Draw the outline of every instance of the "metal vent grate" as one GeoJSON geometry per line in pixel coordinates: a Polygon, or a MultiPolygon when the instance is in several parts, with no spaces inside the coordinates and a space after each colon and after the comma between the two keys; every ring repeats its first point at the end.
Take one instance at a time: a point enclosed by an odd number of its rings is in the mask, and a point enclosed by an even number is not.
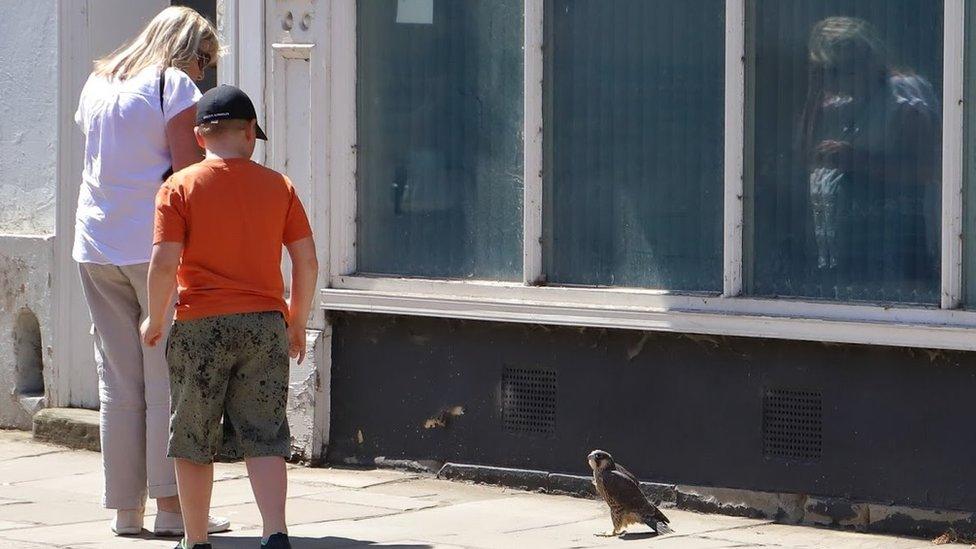
{"type": "Polygon", "coordinates": [[[557,396],[556,372],[552,370],[517,368],[507,367],[504,372],[502,383],[502,396],[504,427],[506,431],[517,434],[541,436],[552,436],[555,431],[555,419],[557,396]]]}
{"type": "Polygon", "coordinates": [[[765,393],[763,411],[763,440],[765,456],[802,461],[811,461],[819,459],[822,454],[822,393],[818,391],[809,391],[778,389],[770,389],[765,393]]]}

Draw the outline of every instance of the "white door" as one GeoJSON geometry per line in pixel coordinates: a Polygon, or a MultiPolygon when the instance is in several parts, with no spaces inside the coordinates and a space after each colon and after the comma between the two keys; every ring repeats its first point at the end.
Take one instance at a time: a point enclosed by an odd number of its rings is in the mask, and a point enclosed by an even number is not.
{"type": "Polygon", "coordinates": [[[83,140],[80,132],[71,120],[82,88],[91,68],[93,60],[112,51],[134,36],[160,11],[169,5],[169,0],[73,0],[60,2],[60,69],[59,174],[57,204],[54,313],[55,325],[54,365],[57,377],[50,405],[98,408],[97,375],[95,371],[90,317],[83,297],[77,265],[71,258],[71,249],[74,233],[74,218],[83,158],[83,140]]]}
{"type": "MultiPolygon", "coordinates": [[[[329,149],[326,136],[329,128],[330,97],[327,65],[329,41],[326,29],[333,3],[314,0],[276,0],[267,3],[264,17],[266,46],[265,69],[265,86],[266,128],[269,138],[266,150],[268,165],[291,179],[305,207],[314,232],[321,266],[318,287],[327,285],[328,213],[328,163],[329,149]]],[[[329,379],[331,364],[331,332],[321,311],[316,308],[308,325],[309,360],[300,365],[292,363],[288,412],[294,452],[311,461],[321,460],[328,438],[329,412],[329,379]]],[[[286,281],[291,274],[287,258],[282,268],[286,281]]]]}
{"type": "MultiPolygon", "coordinates": [[[[329,148],[326,139],[329,121],[330,94],[327,77],[328,39],[326,31],[331,3],[312,0],[277,0],[266,4],[266,89],[265,103],[267,111],[266,125],[268,130],[267,161],[269,166],[287,175],[293,183],[306,209],[317,240],[320,262],[325,264],[328,238],[328,206],[327,197],[329,148]]],[[[322,322],[317,314],[309,327],[322,328],[322,322]]],[[[318,287],[325,287],[327,280],[323,268],[318,287]]],[[[285,260],[284,275],[290,277],[290,267],[285,260]]]]}

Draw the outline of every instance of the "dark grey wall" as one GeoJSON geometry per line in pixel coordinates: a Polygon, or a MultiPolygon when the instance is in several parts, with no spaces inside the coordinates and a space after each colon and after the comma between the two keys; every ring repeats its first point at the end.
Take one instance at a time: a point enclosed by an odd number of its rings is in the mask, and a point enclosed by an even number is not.
{"type": "Polygon", "coordinates": [[[972,465],[976,460],[976,363],[972,354],[929,350],[521,325],[365,315],[343,315],[336,318],[333,359],[331,460],[377,457],[445,460],[586,474],[585,454],[596,447],[607,449],[642,478],[656,481],[826,495],[919,506],[976,510],[972,465]],[[802,463],[763,456],[763,396],[769,387],[822,391],[822,456],[802,463]],[[555,433],[551,438],[516,435],[504,431],[501,408],[501,376],[506,367],[555,369],[558,387],[555,433]],[[465,413],[444,428],[424,429],[424,422],[445,407],[463,405],[465,413]]]}

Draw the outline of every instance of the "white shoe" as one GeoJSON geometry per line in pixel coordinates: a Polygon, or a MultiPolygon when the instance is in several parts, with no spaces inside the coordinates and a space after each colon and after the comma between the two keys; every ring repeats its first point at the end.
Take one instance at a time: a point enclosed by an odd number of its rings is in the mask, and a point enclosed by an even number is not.
{"type": "Polygon", "coordinates": [[[124,509],[116,510],[116,515],[111,524],[112,531],[117,535],[139,535],[143,530],[145,507],[137,509],[124,509]]]}
{"type": "MultiPolygon", "coordinates": [[[[159,510],[156,515],[154,529],[154,534],[158,536],[184,536],[184,525],[181,513],[175,513],[159,510]]],[[[208,516],[208,533],[215,533],[224,532],[230,529],[230,523],[228,519],[221,517],[208,516]]]]}

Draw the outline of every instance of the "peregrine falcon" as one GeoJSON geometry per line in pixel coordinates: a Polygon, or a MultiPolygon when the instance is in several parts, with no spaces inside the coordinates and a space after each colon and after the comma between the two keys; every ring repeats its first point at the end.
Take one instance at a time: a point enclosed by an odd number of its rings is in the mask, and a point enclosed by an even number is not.
{"type": "Polygon", "coordinates": [[[588,462],[593,472],[594,484],[598,493],[610,507],[613,526],[613,532],[598,535],[610,537],[623,534],[627,526],[637,523],[643,523],[650,527],[656,534],[665,534],[673,532],[668,525],[669,519],[642,494],[638,479],[620,464],[616,464],[610,454],[601,450],[595,450],[588,455],[588,462]]]}

